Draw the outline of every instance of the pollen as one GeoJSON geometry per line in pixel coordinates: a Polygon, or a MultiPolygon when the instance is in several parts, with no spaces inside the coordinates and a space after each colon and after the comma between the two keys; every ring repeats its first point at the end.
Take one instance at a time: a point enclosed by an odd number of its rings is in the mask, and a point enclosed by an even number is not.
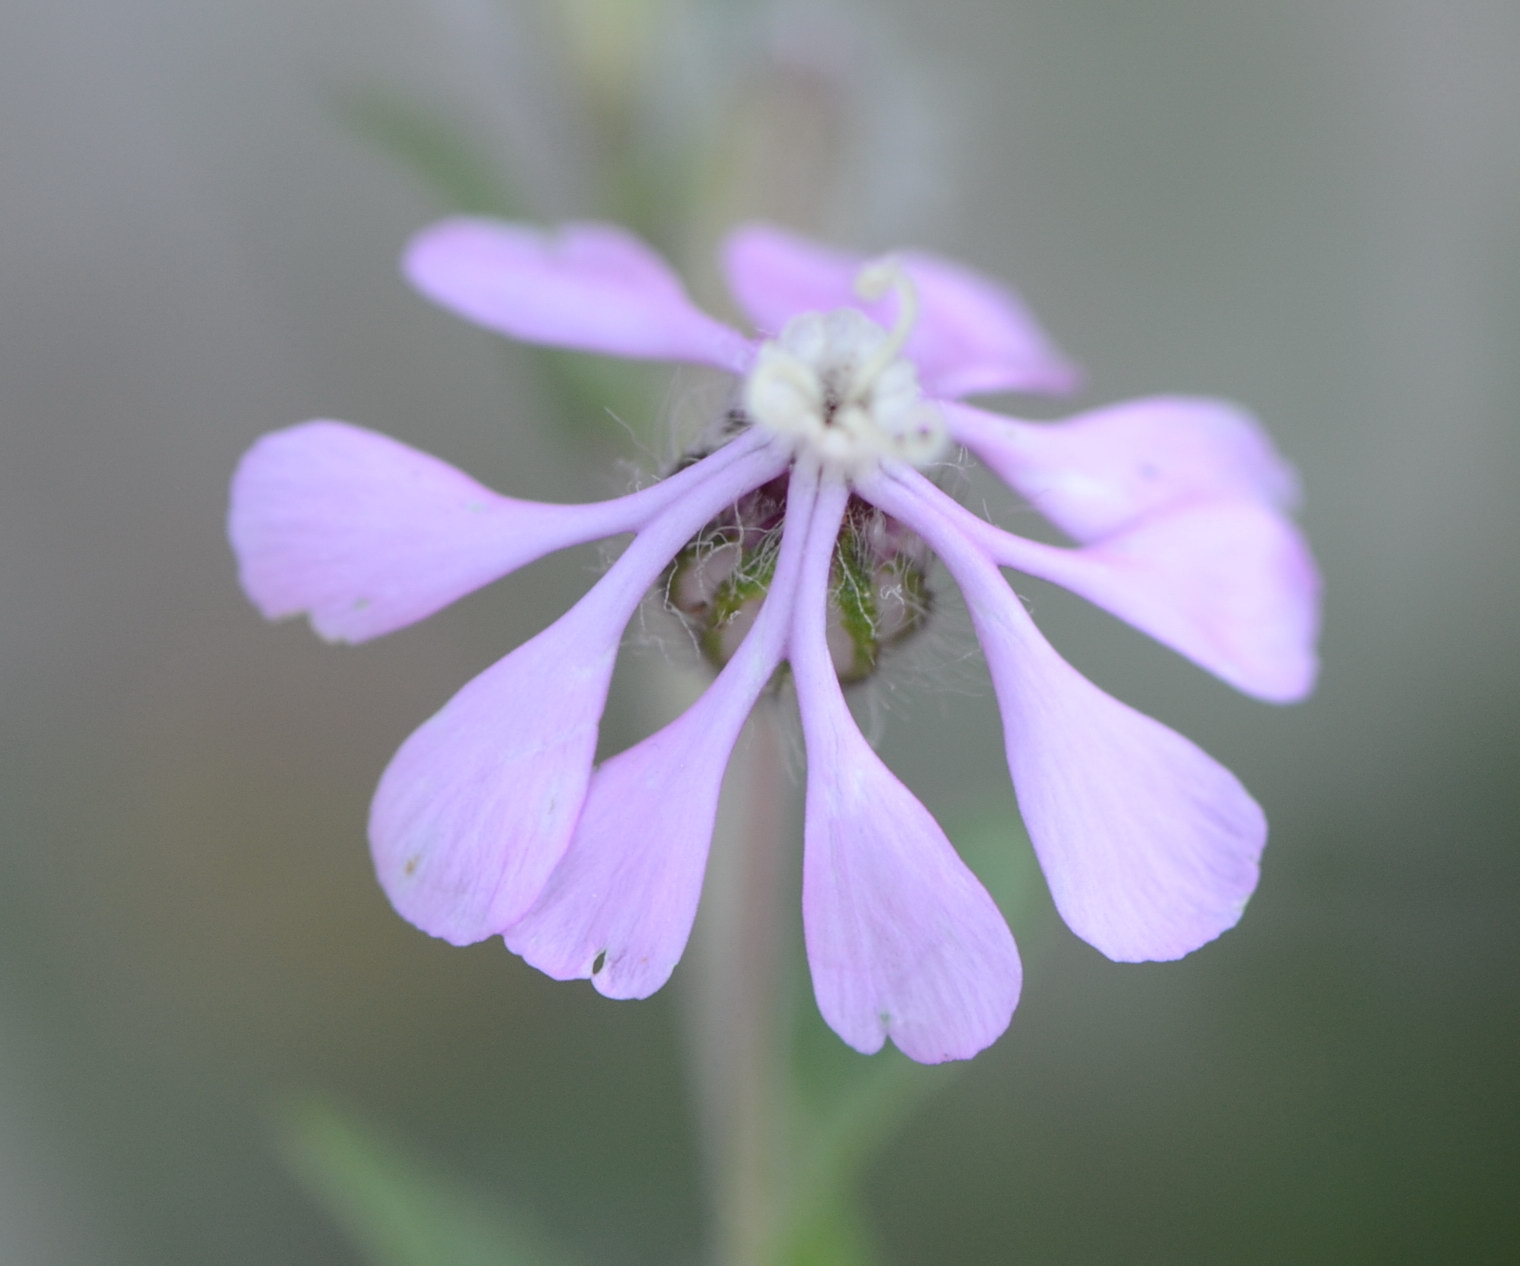
{"type": "Polygon", "coordinates": [[[875,300],[894,290],[899,298],[895,322],[890,331],[852,307],[797,315],[788,321],[777,338],[762,343],[743,389],[743,405],[751,421],[790,444],[798,458],[810,457],[829,472],[851,478],[869,474],[885,462],[897,461],[923,467],[938,458],[948,443],[944,420],[934,405],[922,397],[914,364],[902,355],[918,315],[917,290],[899,263],[888,258],[865,267],[857,278],[856,291],[863,299],[875,300]]]}

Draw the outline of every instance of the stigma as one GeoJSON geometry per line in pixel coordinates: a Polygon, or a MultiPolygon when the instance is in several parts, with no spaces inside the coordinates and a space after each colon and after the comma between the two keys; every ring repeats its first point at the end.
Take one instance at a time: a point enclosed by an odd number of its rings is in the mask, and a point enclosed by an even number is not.
{"type": "Polygon", "coordinates": [[[899,263],[889,258],[867,266],[856,279],[856,292],[865,300],[876,300],[895,290],[899,301],[894,323],[890,331],[852,307],[791,317],[775,339],[761,343],[741,396],[748,420],[790,445],[797,459],[814,460],[823,471],[845,479],[862,477],[889,461],[924,466],[939,458],[947,444],[946,426],[937,408],[922,396],[913,363],[902,354],[918,315],[917,290],[899,263]]]}

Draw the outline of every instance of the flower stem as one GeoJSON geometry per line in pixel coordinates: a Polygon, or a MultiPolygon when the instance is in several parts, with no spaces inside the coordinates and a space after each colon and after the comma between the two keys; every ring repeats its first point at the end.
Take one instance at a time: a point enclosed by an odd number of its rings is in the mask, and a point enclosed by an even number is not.
{"type": "Polygon", "coordinates": [[[786,1103],[779,1013],[781,956],[778,931],[790,923],[783,917],[790,794],[786,769],[781,709],[767,698],[756,707],[733,761],[729,795],[711,859],[693,956],[699,977],[692,1028],[696,1083],[706,1141],[712,1230],[712,1261],[718,1266],[769,1266],[778,1241],[782,1217],[786,1103]]]}

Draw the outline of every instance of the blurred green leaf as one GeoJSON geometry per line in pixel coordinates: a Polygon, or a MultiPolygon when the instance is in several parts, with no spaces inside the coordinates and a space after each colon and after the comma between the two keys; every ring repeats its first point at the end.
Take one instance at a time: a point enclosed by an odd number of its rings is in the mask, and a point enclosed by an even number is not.
{"type": "MultiPolygon", "coordinates": [[[[794,1106],[795,1161],[790,1176],[790,1215],[796,1235],[806,1241],[812,1227],[828,1227],[838,1219],[840,1208],[852,1198],[861,1171],[924,1102],[957,1079],[964,1064],[925,1066],[912,1061],[891,1046],[867,1060],[826,1032],[852,1065],[852,1074],[844,1078],[835,1075],[814,1080],[811,1075],[824,1070],[815,1055],[800,1071],[802,1093],[794,1106]]],[[[820,1019],[815,1027],[825,1029],[820,1019]]]]}
{"type": "Polygon", "coordinates": [[[305,1187],[344,1230],[372,1266],[569,1266],[573,1259],[517,1215],[503,1215],[372,1126],[319,1100],[306,1100],[285,1107],[278,1115],[278,1141],[289,1165],[305,1187]]]}
{"type": "Polygon", "coordinates": [[[336,99],[333,110],[346,127],[412,173],[440,197],[451,211],[506,216],[514,214],[517,203],[498,170],[485,154],[485,147],[471,140],[457,124],[397,94],[381,89],[362,89],[344,94],[336,99]]]}
{"type": "Polygon", "coordinates": [[[865,1223],[853,1204],[843,1199],[816,1206],[811,1216],[794,1224],[791,1239],[777,1259],[781,1266],[879,1266],[880,1259],[865,1223]]]}
{"type": "Polygon", "coordinates": [[[669,413],[661,402],[660,389],[668,390],[669,368],[594,356],[542,347],[531,361],[539,376],[538,383],[555,415],[546,421],[574,452],[606,456],[626,448],[627,436],[633,438],[641,452],[661,451],[669,413]]]}

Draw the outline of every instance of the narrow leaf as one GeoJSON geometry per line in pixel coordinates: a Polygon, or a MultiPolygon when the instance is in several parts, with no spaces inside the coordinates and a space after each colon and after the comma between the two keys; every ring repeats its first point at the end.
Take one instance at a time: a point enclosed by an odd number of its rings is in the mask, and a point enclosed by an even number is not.
{"type": "Polygon", "coordinates": [[[367,1123],[316,1099],[289,1104],[279,1112],[276,1122],[278,1145],[298,1180],[349,1236],[370,1266],[568,1266],[573,1259],[551,1244],[520,1215],[487,1207],[485,1202],[367,1123]]]}
{"type": "Polygon", "coordinates": [[[400,95],[380,89],[364,89],[342,94],[333,103],[334,114],[350,131],[420,179],[451,211],[510,216],[514,212],[515,200],[486,157],[487,146],[473,142],[457,124],[400,95]]]}

